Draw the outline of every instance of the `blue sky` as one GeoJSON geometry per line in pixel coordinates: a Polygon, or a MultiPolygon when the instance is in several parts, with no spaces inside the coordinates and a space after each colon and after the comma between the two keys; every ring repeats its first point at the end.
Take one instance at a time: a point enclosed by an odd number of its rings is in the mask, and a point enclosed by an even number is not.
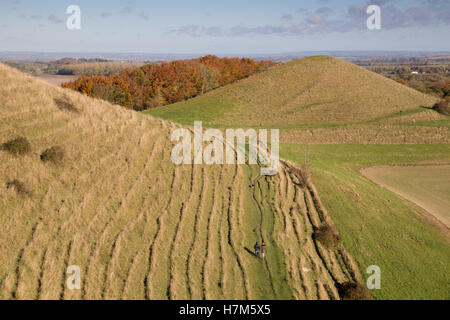
{"type": "Polygon", "coordinates": [[[318,0],[314,1],[288,0],[219,1],[215,0],[167,0],[163,1],[79,0],[0,0],[0,51],[90,52],[198,53],[234,54],[245,53],[270,53],[331,50],[399,50],[422,51],[450,51],[450,0],[318,0]],[[371,3],[381,6],[381,30],[369,31],[366,26],[367,15],[366,10],[371,3]],[[81,8],[81,30],[70,30],[66,29],[67,7],[73,4],[81,8]]]}

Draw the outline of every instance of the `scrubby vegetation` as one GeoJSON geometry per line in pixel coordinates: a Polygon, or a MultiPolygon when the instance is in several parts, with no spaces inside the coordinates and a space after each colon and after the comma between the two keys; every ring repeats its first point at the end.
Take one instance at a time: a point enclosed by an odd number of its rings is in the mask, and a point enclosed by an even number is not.
{"type": "Polygon", "coordinates": [[[23,137],[19,137],[17,138],[9,141],[2,144],[0,149],[8,152],[15,155],[23,155],[29,153],[31,150],[31,146],[27,138],[23,137]]]}
{"type": "Polygon", "coordinates": [[[338,285],[338,287],[339,293],[342,299],[347,300],[370,300],[372,299],[370,293],[367,288],[359,283],[355,282],[345,282],[343,283],[338,285]]]}
{"type": "Polygon", "coordinates": [[[31,191],[29,191],[26,187],[24,183],[16,179],[6,183],[7,190],[8,189],[14,189],[17,193],[18,194],[22,196],[31,196],[31,191]]]}
{"type": "Polygon", "coordinates": [[[295,182],[301,186],[302,187],[306,187],[311,181],[311,171],[309,163],[304,163],[303,165],[299,166],[293,166],[292,165],[291,170],[295,178],[295,182]]]}
{"type": "Polygon", "coordinates": [[[79,113],[79,111],[70,100],[66,97],[57,97],[53,99],[56,105],[57,105],[59,109],[63,111],[67,111],[75,113],[79,113]]]}
{"type": "Polygon", "coordinates": [[[65,155],[65,150],[63,147],[59,146],[54,146],[46,150],[41,154],[40,159],[44,162],[50,162],[57,165],[61,165],[65,155]]]}
{"type": "Polygon", "coordinates": [[[328,224],[323,224],[323,225],[316,229],[314,232],[313,236],[315,240],[319,242],[326,247],[330,249],[333,249],[339,246],[342,242],[342,240],[335,228],[328,224]]]}
{"type": "Polygon", "coordinates": [[[167,62],[159,64],[149,64],[134,70],[126,70],[117,75],[107,77],[101,76],[81,77],[75,81],[63,84],[63,87],[75,90],[92,97],[100,98],[119,105],[139,111],[177,102],[205,93],[220,86],[226,85],[249,76],[266,69],[276,63],[268,61],[256,61],[245,58],[219,58],[212,55],[190,60],[167,62]]]}
{"type": "Polygon", "coordinates": [[[447,100],[442,100],[434,105],[433,108],[436,111],[440,113],[445,115],[450,116],[450,112],[449,99],[445,99],[447,100]]]}

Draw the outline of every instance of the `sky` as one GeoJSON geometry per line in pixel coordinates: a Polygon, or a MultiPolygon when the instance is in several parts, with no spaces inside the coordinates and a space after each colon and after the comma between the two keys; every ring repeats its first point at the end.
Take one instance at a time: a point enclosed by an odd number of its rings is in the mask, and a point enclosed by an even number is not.
{"type": "Polygon", "coordinates": [[[370,51],[374,50],[391,51],[450,51],[450,0],[248,0],[161,0],[157,1],[97,0],[0,0],[0,51],[80,52],[159,53],[263,54],[308,51],[370,51]],[[369,5],[378,5],[381,10],[381,30],[369,30],[366,22],[370,15],[366,11],[369,5]],[[81,29],[69,30],[65,24],[70,15],[65,12],[70,5],[77,5],[80,9],[81,29]]]}

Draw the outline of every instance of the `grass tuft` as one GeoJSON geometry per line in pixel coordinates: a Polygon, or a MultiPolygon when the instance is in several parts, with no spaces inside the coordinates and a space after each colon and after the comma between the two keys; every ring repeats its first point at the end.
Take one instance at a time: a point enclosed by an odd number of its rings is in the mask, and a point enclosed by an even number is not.
{"type": "Polygon", "coordinates": [[[352,282],[348,281],[350,282],[346,282],[339,284],[338,285],[338,290],[340,297],[344,300],[371,300],[372,298],[367,288],[359,283],[355,282],[352,282]]]}
{"type": "Polygon", "coordinates": [[[450,116],[450,111],[449,100],[441,100],[440,102],[436,103],[433,107],[434,110],[441,114],[443,114],[449,116],[450,116]]]}
{"type": "Polygon", "coordinates": [[[31,146],[27,138],[23,137],[19,137],[17,138],[9,141],[3,144],[2,144],[0,149],[8,152],[14,155],[23,155],[29,153],[31,150],[31,146]]]}
{"type": "Polygon", "coordinates": [[[314,239],[315,240],[319,242],[326,247],[330,249],[333,249],[337,247],[341,244],[342,240],[340,236],[334,227],[333,227],[328,224],[323,224],[322,226],[315,230],[313,235],[314,239]]]}
{"type": "Polygon", "coordinates": [[[31,196],[31,191],[28,190],[24,184],[20,181],[16,179],[14,179],[6,184],[7,189],[12,189],[13,187],[17,193],[18,194],[22,196],[31,196]]]}
{"type": "Polygon", "coordinates": [[[66,97],[62,98],[58,98],[58,97],[53,99],[58,108],[62,111],[68,111],[74,113],[80,113],[78,109],[76,108],[72,102],[70,102],[69,98],[66,97]]]}
{"type": "Polygon", "coordinates": [[[296,183],[297,183],[302,187],[306,187],[311,181],[312,173],[311,175],[310,165],[307,163],[304,164],[298,167],[296,166],[292,166],[291,170],[294,175],[297,179],[296,183]]]}
{"type": "Polygon", "coordinates": [[[61,165],[65,155],[65,151],[63,147],[59,146],[53,146],[42,153],[40,157],[43,162],[50,162],[57,165],[61,165]]]}

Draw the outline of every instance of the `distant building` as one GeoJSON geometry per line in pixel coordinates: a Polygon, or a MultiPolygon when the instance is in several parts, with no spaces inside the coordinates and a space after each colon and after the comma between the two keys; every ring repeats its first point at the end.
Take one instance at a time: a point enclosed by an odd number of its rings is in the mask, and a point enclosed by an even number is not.
{"type": "Polygon", "coordinates": [[[419,74],[419,72],[417,71],[412,71],[411,74],[419,74]]]}

